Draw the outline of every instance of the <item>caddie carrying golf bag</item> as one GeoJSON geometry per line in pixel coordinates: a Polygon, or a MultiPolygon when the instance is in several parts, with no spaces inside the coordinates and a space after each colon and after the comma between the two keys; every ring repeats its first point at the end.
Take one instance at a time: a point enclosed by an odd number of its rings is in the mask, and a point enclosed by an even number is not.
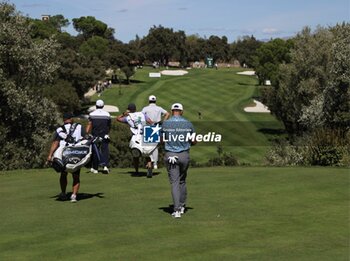
{"type": "Polygon", "coordinates": [[[134,113],[129,113],[129,116],[127,117],[127,121],[130,126],[130,129],[133,135],[129,143],[129,147],[131,148],[131,152],[134,158],[139,157],[143,155],[148,156],[150,157],[152,162],[154,161],[154,160],[151,154],[157,148],[158,144],[159,143],[144,143],[143,140],[143,127],[145,123],[145,117],[142,112],[138,112],[134,113]]]}
{"type": "Polygon", "coordinates": [[[70,137],[74,131],[76,127],[75,123],[71,125],[69,133],[67,134],[63,131],[57,134],[66,142],[65,145],[61,144],[56,150],[53,155],[53,159],[52,166],[57,172],[67,171],[68,172],[74,172],[78,170],[84,166],[90,161],[92,153],[92,146],[93,140],[92,136],[87,139],[83,139],[77,142],[70,137]]]}

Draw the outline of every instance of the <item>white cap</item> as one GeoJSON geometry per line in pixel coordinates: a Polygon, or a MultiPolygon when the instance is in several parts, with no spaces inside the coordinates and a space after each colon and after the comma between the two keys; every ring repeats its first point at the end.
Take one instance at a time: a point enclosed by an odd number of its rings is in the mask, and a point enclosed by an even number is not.
{"type": "Polygon", "coordinates": [[[104,107],[104,103],[103,100],[97,100],[96,103],[96,107],[99,108],[103,108],[104,107]]]}
{"type": "Polygon", "coordinates": [[[171,110],[181,110],[182,112],[183,108],[183,105],[179,103],[174,103],[171,108],[171,110]]]}
{"type": "Polygon", "coordinates": [[[149,96],[149,101],[151,101],[155,102],[156,100],[156,96],[152,95],[149,96]]]}

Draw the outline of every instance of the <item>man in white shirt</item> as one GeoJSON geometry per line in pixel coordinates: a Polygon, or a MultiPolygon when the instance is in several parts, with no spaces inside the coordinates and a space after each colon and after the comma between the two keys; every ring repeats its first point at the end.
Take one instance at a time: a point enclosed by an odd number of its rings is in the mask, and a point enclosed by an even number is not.
{"type": "MultiPolygon", "coordinates": [[[[166,110],[161,107],[156,105],[156,96],[152,95],[150,96],[149,97],[149,105],[143,108],[142,111],[155,125],[159,124],[160,125],[162,121],[162,116],[164,121],[168,119],[170,115],[166,110]]],[[[158,160],[158,148],[157,148],[152,152],[152,157],[154,160],[153,168],[156,169],[158,168],[157,164],[158,160]]]]}
{"type": "MultiPolygon", "coordinates": [[[[147,124],[145,123],[152,124],[154,123],[149,119],[149,117],[142,112],[137,112],[136,109],[136,105],[132,103],[130,103],[127,108],[127,111],[120,115],[116,118],[118,122],[125,123],[129,125],[131,133],[134,135],[138,135],[142,133],[143,131],[143,127],[147,124]]],[[[139,157],[142,155],[133,155],[133,161],[135,169],[135,173],[138,174],[139,162],[139,157]]],[[[152,164],[150,158],[147,164],[148,171],[147,176],[149,178],[153,177],[152,176],[152,164]]]]}

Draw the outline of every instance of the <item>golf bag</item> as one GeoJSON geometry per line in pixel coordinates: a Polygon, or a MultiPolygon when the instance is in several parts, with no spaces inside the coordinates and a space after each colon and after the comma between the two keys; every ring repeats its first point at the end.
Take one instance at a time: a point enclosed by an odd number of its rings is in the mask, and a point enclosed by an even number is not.
{"type": "Polygon", "coordinates": [[[131,152],[134,158],[137,158],[143,156],[141,155],[150,156],[152,163],[154,160],[151,154],[157,147],[158,143],[144,143],[143,140],[143,127],[146,121],[144,114],[140,112],[136,112],[134,113],[129,113],[128,118],[127,116],[127,121],[130,127],[130,131],[131,131],[133,135],[129,143],[129,147],[131,148],[131,152]]]}
{"type": "Polygon", "coordinates": [[[72,173],[80,169],[84,166],[89,163],[92,153],[92,148],[93,138],[91,138],[82,140],[74,144],[69,144],[66,146],[59,146],[56,150],[53,155],[53,159],[52,166],[57,172],[67,171],[72,173]]]}
{"type": "Polygon", "coordinates": [[[72,136],[78,124],[72,124],[68,134],[63,125],[58,133],[59,137],[66,143],[61,144],[56,150],[53,155],[52,166],[57,172],[67,171],[68,172],[74,172],[80,169],[84,166],[89,162],[91,158],[92,150],[93,137],[89,137],[86,139],[79,140],[78,143],[72,136]]]}
{"type": "Polygon", "coordinates": [[[140,157],[143,155],[148,156],[150,157],[152,162],[154,161],[154,160],[151,154],[157,147],[158,145],[158,143],[144,143],[143,140],[143,134],[138,133],[133,135],[129,143],[129,147],[131,148],[131,152],[134,158],[135,157],[140,157]]]}

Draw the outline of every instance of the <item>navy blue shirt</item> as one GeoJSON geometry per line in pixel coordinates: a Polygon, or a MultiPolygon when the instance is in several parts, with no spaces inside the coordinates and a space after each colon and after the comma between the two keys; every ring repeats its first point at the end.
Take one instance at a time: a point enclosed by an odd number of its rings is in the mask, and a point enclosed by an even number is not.
{"type": "Polygon", "coordinates": [[[96,110],[90,113],[89,116],[89,121],[91,121],[92,125],[92,130],[91,132],[93,136],[98,137],[103,137],[108,134],[111,127],[111,119],[110,114],[102,109],[96,109],[96,110]]]}

